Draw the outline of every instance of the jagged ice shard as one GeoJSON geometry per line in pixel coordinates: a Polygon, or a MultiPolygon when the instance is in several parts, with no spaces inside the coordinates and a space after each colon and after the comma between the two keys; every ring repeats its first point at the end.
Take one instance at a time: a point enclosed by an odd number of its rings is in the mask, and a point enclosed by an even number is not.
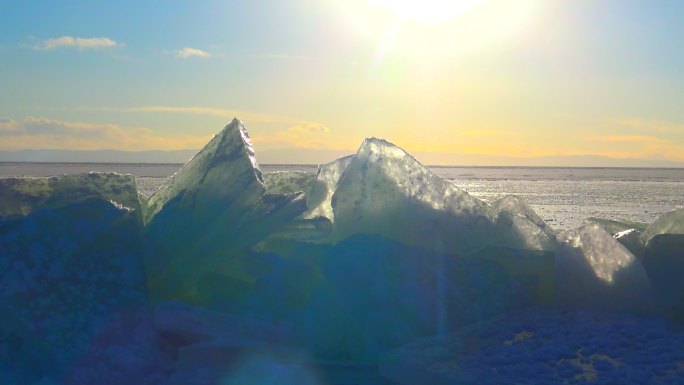
{"type": "Polygon", "coordinates": [[[256,243],[305,210],[304,193],[282,194],[268,194],[248,135],[242,123],[235,118],[164,185],[150,197],[145,215],[147,237],[150,248],[146,256],[146,263],[152,296],[156,299],[175,299],[182,298],[201,302],[210,300],[212,293],[200,292],[199,283],[208,281],[209,276],[219,280],[242,279],[242,274],[231,266],[251,244],[256,243]]]}
{"type": "Polygon", "coordinates": [[[347,156],[326,164],[320,165],[309,194],[307,196],[307,210],[302,216],[309,219],[319,217],[324,217],[331,221],[335,220],[331,202],[340,178],[351,162],[354,156],[347,156]]]}
{"type": "Polygon", "coordinates": [[[523,215],[514,215],[498,210],[474,197],[438,176],[402,149],[384,140],[372,138],[366,139],[341,176],[331,200],[334,220],[332,240],[341,240],[357,233],[376,234],[423,248],[459,254],[466,254],[493,244],[529,249],[553,249],[552,241],[537,224],[523,215]]]}
{"type": "Polygon", "coordinates": [[[376,234],[429,249],[440,248],[461,253],[478,249],[489,243],[496,217],[495,211],[487,205],[440,178],[401,149],[383,140],[372,138],[366,139],[342,175],[332,198],[332,205],[334,216],[334,235],[336,239],[344,239],[356,233],[376,234]]]}

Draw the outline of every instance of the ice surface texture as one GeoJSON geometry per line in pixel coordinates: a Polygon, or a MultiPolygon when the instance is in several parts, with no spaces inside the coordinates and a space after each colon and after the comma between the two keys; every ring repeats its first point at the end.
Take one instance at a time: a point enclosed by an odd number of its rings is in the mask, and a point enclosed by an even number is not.
{"type": "Polygon", "coordinates": [[[666,322],[617,314],[594,312],[557,312],[544,309],[534,309],[517,314],[513,313],[490,322],[477,324],[453,334],[419,339],[408,345],[382,355],[379,363],[381,374],[400,384],[492,384],[640,384],[684,384],[684,372],[681,363],[684,358],[684,334],[673,331],[666,322]]]}
{"type": "Polygon", "coordinates": [[[42,178],[0,178],[0,218],[21,215],[27,215],[36,210],[43,207],[59,207],[93,198],[108,200],[133,210],[140,210],[135,178],[131,175],[124,175],[113,173],[92,173],[42,178]]]}
{"type": "Polygon", "coordinates": [[[268,193],[279,194],[285,194],[299,192],[304,192],[308,197],[315,175],[306,172],[292,171],[277,171],[262,174],[265,188],[268,193]]]}

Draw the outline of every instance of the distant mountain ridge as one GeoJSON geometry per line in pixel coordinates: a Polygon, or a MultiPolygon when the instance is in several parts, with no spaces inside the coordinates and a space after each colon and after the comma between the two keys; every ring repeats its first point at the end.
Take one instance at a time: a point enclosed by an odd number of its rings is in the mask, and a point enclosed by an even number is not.
{"type": "MultiPolygon", "coordinates": [[[[423,152],[415,152],[416,158],[423,163],[432,165],[517,167],[605,167],[684,168],[684,162],[622,158],[614,158],[596,155],[547,156],[537,157],[515,157],[469,154],[450,154],[423,152]]],[[[181,164],[186,162],[199,150],[191,149],[162,151],[161,150],[139,151],[103,150],[80,151],[76,150],[34,150],[0,151],[0,162],[41,162],[114,163],[166,163],[181,164]]],[[[293,149],[274,149],[260,151],[256,149],[260,164],[322,164],[355,152],[353,150],[293,149]]]]}

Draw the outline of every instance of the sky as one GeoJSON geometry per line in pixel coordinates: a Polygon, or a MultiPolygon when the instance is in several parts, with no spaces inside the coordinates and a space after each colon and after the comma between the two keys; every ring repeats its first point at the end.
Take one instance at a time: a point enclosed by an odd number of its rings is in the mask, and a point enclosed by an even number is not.
{"type": "Polygon", "coordinates": [[[95,150],[174,150],[199,148],[235,116],[244,121],[258,153],[278,153],[283,164],[308,162],[310,153],[354,152],[366,137],[382,137],[435,163],[450,164],[461,154],[484,163],[499,164],[512,158],[571,156],[600,156],[684,162],[684,2],[677,0],[642,1],[630,0],[429,0],[115,1],[59,1],[6,0],[0,3],[0,150],[41,149],[95,150]]]}

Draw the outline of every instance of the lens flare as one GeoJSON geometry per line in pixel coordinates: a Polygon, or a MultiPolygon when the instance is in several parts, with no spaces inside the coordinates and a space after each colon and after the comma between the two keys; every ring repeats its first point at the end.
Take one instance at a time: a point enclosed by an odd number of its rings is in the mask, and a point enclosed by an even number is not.
{"type": "Polygon", "coordinates": [[[371,5],[393,9],[399,19],[406,20],[412,20],[432,24],[444,22],[452,19],[468,11],[482,3],[484,0],[380,0],[370,0],[371,5]]]}

